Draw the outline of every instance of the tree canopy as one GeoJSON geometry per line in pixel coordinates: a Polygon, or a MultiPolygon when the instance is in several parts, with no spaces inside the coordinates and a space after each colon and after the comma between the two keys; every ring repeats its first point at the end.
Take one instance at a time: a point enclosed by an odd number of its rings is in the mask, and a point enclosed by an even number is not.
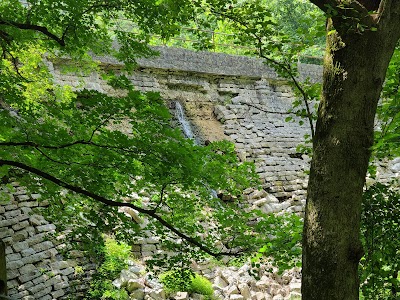
{"type": "Polygon", "coordinates": [[[238,161],[233,144],[226,142],[214,142],[206,147],[195,145],[192,140],[185,139],[177,128],[173,128],[170,113],[158,93],[139,93],[125,76],[134,67],[136,58],[157,54],[146,46],[151,34],[156,33],[165,38],[175,34],[184,23],[191,21],[196,8],[186,1],[145,1],[133,3],[129,1],[56,2],[52,1],[5,1],[0,6],[0,41],[2,52],[0,79],[2,92],[0,97],[2,126],[0,138],[0,164],[2,181],[16,180],[31,189],[41,193],[45,199],[50,201],[49,218],[58,224],[60,230],[72,227],[72,241],[90,250],[93,244],[102,243],[101,232],[112,232],[121,239],[132,240],[144,235],[158,236],[165,250],[176,250],[177,258],[170,258],[172,263],[206,255],[218,257],[225,255],[234,257],[256,251],[265,243],[264,237],[276,231],[274,223],[284,220],[247,209],[242,197],[244,188],[259,186],[253,164],[238,161]],[[75,89],[70,86],[57,84],[53,79],[52,68],[54,64],[63,64],[68,71],[83,74],[97,71],[114,91],[112,96],[94,90],[75,89]],[[93,55],[111,55],[124,62],[124,68],[115,72],[105,69],[93,59],[93,55]],[[128,218],[122,207],[130,209],[141,217],[145,216],[150,221],[142,223],[128,218]],[[213,195],[213,190],[232,195],[233,203],[224,203],[213,195]],[[254,225],[248,221],[264,216],[264,220],[254,225]],[[191,247],[193,251],[184,251],[185,247],[191,247]]]}
{"type": "MultiPolygon", "coordinates": [[[[240,199],[227,206],[211,196],[211,189],[220,189],[235,196],[257,181],[251,165],[237,161],[232,144],[226,143],[213,143],[208,147],[200,147],[183,138],[176,129],[171,128],[170,115],[159,95],[152,93],[143,94],[136,91],[123,75],[134,67],[137,58],[156,54],[147,45],[154,33],[165,39],[177,34],[183,26],[195,24],[200,27],[220,26],[236,34],[234,41],[249,48],[277,70],[279,75],[290,79],[299,98],[297,114],[308,118],[311,129],[310,140],[314,146],[303,238],[303,299],[357,299],[359,282],[357,268],[363,253],[360,238],[360,226],[362,195],[371,152],[397,155],[398,131],[398,59],[390,62],[400,38],[400,2],[394,0],[368,1],[309,0],[325,15],[327,42],[322,89],[308,82],[300,84],[296,65],[299,52],[308,47],[284,32],[282,28],[294,28],[276,23],[277,18],[263,1],[186,0],[44,1],[5,0],[0,3],[0,103],[1,107],[0,170],[4,183],[11,177],[44,194],[51,200],[54,214],[61,220],[79,215],[77,222],[102,230],[119,227],[126,237],[139,230],[141,225],[127,220],[116,208],[124,206],[151,217],[152,222],[143,225],[148,232],[158,234],[170,250],[183,245],[179,239],[174,245],[168,237],[177,235],[183,242],[214,256],[235,255],[261,246],[264,238],[251,232],[257,231],[266,234],[272,229],[268,220],[254,227],[246,221],[260,216],[259,212],[247,212],[240,199]],[[54,83],[49,68],[56,60],[66,60],[80,72],[98,71],[117,92],[114,96],[91,90],[77,90],[54,83]],[[116,74],[108,73],[91,57],[97,55],[112,55],[124,63],[125,68],[116,74]],[[388,79],[383,91],[384,99],[378,112],[383,119],[380,142],[373,149],[374,119],[388,68],[388,79]],[[215,225],[215,235],[208,234],[204,219],[215,225]],[[313,112],[311,102],[321,98],[317,116],[313,112]],[[120,127],[129,129],[127,135],[120,131],[120,127]],[[213,213],[205,213],[204,206],[213,213]]],[[[87,232],[78,227],[79,237],[84,240],[87,232]]],[[[298,16],[298,10],[285,10],[298,16]]]]}

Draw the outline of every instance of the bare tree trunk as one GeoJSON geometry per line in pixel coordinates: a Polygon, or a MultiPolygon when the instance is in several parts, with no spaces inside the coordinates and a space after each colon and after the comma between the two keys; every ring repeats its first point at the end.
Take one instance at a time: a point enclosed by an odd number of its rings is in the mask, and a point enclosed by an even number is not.
{"type": "MultiPolygon", "coordinates": [[[[358,263],[363,254],[362,245],[360,241],[360,219],[362,195],[370,154],[370,149],[373,144],[374,118],[385,74],[397,40],[384,30],[377,32],[368,30],[362,33],[349,30],[344,34],[334,33],[327,36],[327,51],[324,63],[323,96],[319,109],[314,142],[314,150],[309,181],[303,241],[303,267],[302,292],[304,300],[359,300],[358,263]]],[[[332,20],[328,21],[328,31],[332,29],[332,20]]]]}

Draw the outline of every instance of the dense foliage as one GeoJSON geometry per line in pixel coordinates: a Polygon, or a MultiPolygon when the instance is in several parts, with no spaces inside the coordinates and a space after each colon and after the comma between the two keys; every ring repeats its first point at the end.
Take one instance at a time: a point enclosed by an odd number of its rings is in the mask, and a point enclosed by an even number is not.
{"type": "Polygon", "coordinates": [[[399,298],[400,294],[400,279],[399,275],[400,263],[400,240],[395,237],[400,237],[400,225],[399,221],[400,209],[400,192],[389,185],[377,183],[368,188],[364,194],[364,198],[362,216],[362,235],[365,248],[365,255],[361,261],[360,268],[361,284],[362,292],[365,298],[373,300],[378,299],[389,299],[394,300],[399,298]]]}
{"type": "MultiPolygon", "coordinates": [[[[291,256],[299,253],[299,221],[295,219],[293,225],[286,220],[248,211],[240,195],[244,188],[258,185],[253,165],[237,161],[233,145],[225,142],[213,143],[207,147],[200,147],[183,138],[179,131],[171,127],[171,115],[159,95],[155,93],[142,94],[135,90],[124,75],[134,67],[136,58],[155,54],[147,45],[154,33],[164,40],[179,33],[184,26],[205,30],[191,33],[201,48],[212,49],[210,30],[220,29],[227,34],[222,40],[242,46],[245,52],[259,55],[291,84],[299,98],[294,103],[293,115],[308,118],[311,130],[309,138],[313,139],[315,115],[312,104],[319,99],[321,87],[310,82],[299,83],[297,65],[299,53],[314,53],[310,45],[316,35],[319,47],[322,22],[309,26],[315,18],[322,19],[322,14],[309,6],[295,5],[293,1],[272,2],[258,1],[168,1],[139,0],[87,1],[29,1],[8,0],[0,2],[0,120],[0,173],[3,183],[16,178],[31,189],[46,195],[46,200],[50,200],[49,217],[58,222],[59,228],[72,227],[72,242],[90,249],[93,243],[102,243],[102,232],[114,231],[116,237],[130,241],[143,235],[158,236],[163,248],[177,252],[178,257],[168,257],[169,262],[175,265],[206,254],[216,256],[238,256],[261,248],[259,254],[277,254],[276,262],[285,267],[299,263],[291,256]],[[114,91],[114,95],[54,83],[51,69],[60,64],[68,65],[67,71],[79,76],[97,71],[114,91]],[[92,54],[113,56],[124,62],[124,67],[115,74],[109,72],[93,59],[92,54]],[[212,195],[211,190],[220,190],[235,197],[233,203],[223,203],[212,195]],[[120,207],[132,208],[139,217],[148,216],[150,221],[142,223],[127,216],[120,207]],[[289,224],[291,238],[277,230],[289,224]],[[264,242],[269,235],[275,242],[264,242]]],[[[379,242],[387,240],[386,231],[371,233],[370,224],[386,221],[390,227],[395,216],[386,199],[399,199],[379,187],[381,197],[366,197],[365,207],[378,200],[383,209],[377,212],[374,206],[372,219],[365,213],[365,226],[367,253],[363,277],[370,278],[364,288],[367,294],[371,285],[386,290],[385,279],[395,280],[396,261],[389,260],[367,242],[372,235],[379,242]]],[[[374,150],[378,158],[398,155],[399,132],[399,54],[397,50],[390,66],[381,104],[378,114],[382,121],[374,150]]]]}
{"type": "Polygon", "coordinates": [[[212,300],[214,291],[211,282],[206,278],[198,274],[194,273],[189,269],[181,269],[177,269],[171,270],[160,275],[160,281],[164,286],[167,292],[167,293],[182,292],[196,293],[197,294],[203,295],[204,299],[208,300],[212,300]]]}
{"type": "Polygon", "coordinates": [[[398,46],[395,51],[388,69],[385,82],[382,93],[382,99],[377,112],[378,122],[375,137],[376,142],[373,149],[374,150],[374,154],[373,158],[383,159],[386,158],[392,158],[400,156],[400,92],[400,46],[398,46]]]}
{"type": "Polygon", "coordinates": [[[153,263],[181,264],[204,255],[221,256],[238,256],[256,251],[264,244],[272,223],[277,221],[256,211],[249,211],[241,195],[244,188],[259,186],[253,164],[239,162],[233,144],[215,141],[206,147],[198,146],[183,137],[179,130],[172,127],[171,116],[163,101],[157,93],[139,93],[129,82],[126,71],[131,69],[137,57],[155,54],[146,45],[150,33],[158,33],[164,38],[176,33],[185,22],[189,22],[192,12],[205,9],[200,5],[188,8],[189,3],[183,1],[177,10],[177,2],[130,1],[86,2],[82,3],[70,0],[59,3],[51,1],[30,1],[23,5],[18,1],[5,1],[0,4],[1,15],[8,18],[0,20],[0,40],[2,48],[1,71],[1,101],[0,168],[3,182],[15,179],[29,188],[44,195],[49,202],[48,218],[57,224],[60,230],[71,229],[70,242],[90,252],[97,248],[92,245],[102,244],[102,232],[113,232],[116,237],[130,242],[141,237],[158,236],[162,248],[177,253],[176,257],[157,257],[153,263]],[[55,82],[51,70],[61,66],[62,72],[78,77],[96,71],[113,92],[107,95],[101,92],[84,88],[85,84],[78,86],[61,85],[55,82]],[[113,73],[105,69],[88,52],[100,55],[111,54],[125,63],[124,68],[113,73]],[[212,196],[213,189],[231,195],[234,201],[226,203],[212,196]],[[265,222],[255,226],[253,221],[264,218],[265,222]],[[131,24],[136,30],[127,32],[125,27],[131,24]],[[118,47],[111,46],[114,39],[120,43],[118,47]],[[120,23],[125,17],[130,23],[120,23]]]}
{"type": "Polygon", "coordinates": [[[131,247],[125,244],[119,244],[114,240],[108,237],[105,241],[104,245],[96,247],[99,251],[97,255],[99,256],[101,262],[94,275],[89,288],[86,299],[91,300],[128,300],[128,295],[126,290],[117,288],[112,284],[112,280],[120,275],[120,272],[127,267],[127,260],[129,259],[131,247]]]}

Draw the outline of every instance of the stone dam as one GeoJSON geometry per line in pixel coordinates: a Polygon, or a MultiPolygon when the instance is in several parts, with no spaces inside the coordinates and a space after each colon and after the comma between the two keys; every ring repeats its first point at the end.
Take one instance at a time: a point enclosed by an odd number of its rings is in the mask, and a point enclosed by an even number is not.
{"type": "MultiPolygon", "coordinates": [[[[285,122],[294,97],[286,82],[278,77],[275,72],[258,59],[205,52],[192,52],[187,50],[159,47],[160,57],[139,60],[139,68],[128,77],[140,91],[158,91],[168,104],[178,100],[183,107],[196,133],[203,141],[208,140],[212,141],[226,139],[234,142],[239,156],[241,160],[255,162],[264,190],[251,192],[248,197],[251,202],[267,213],[284,211],[291,212],[301,212],[304,208],[307,183],[306,171],[309,167],[309,157],[296,151],[296,147],[304,140],[303,136],[310,130],[306,123],[300,126],[298,122],[285,122]]],[[[66,299],[72,294],[78,295],[85,290],[85,278],[76,274],[76,266],[85,264],[86,277],[94,272],[95,266],[88,263],[80,253],[71,253],[71,257],[67,259],[60,254],[65,244],[56,237],[49,239],[49,234],[53,234],[56,228],[34,209],[42,205],[46,205],[46,201],[38,201],[39,194],[28,194],[25,188],[14,182],[15,190],[7,204],[0,206],[0,238],[5,244],[5,260],[7,267],[7,278],[8,296],[3,299],[43,300],[66,299]]],[[[84,87],[112,93],[111,88],[95,73],[82,77],[61,72],[59,64],[54,63],[49,65],[57,82],[79,88],[84,87]]],[[[400,176],[400,158],[381,166],[380,179],[385,181],[400,176]]],[[[321,78],[322,66],[299,64],[300,79],[309,77],[316,82],[321,78]]],[[[103,67],[117,70],[121,68],[120,63],[110,58],[100,57],[103,67]]],[[[138,245],[138,255],[151,255],[152,246],[138,245]]],[[[5,275],[0,271],[0,282],[5,275]]]]}

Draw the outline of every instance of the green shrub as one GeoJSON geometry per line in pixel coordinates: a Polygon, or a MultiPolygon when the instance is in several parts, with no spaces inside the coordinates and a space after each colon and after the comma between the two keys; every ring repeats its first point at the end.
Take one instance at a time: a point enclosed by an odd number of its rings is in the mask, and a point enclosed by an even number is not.
{"type": "Polygon", "coordinates": [[[201,294],[207,296],[206,299],[212,299],[213,291],[212,285],[210,281],[206,278],[200,275],[196,274],[192,271],[188,269],[176,269],[164,273],[160,275],[159,279],[164,286],[167,293],[180,292],[185,292],[201,294]]]}
{"type": "Polygon", "coordinates": [[[128,293],[123,289],[116,288],[111,282],[119,276],[121,271],[127,267],[127,261],[130,255],[130,247],[123,243],[118,243],[114,240],[110,238],[106,238],[104,247],[99,250],[104,257],[101,266],[97,269],[97,273],[93,276],[86,299],[97,300],[128,300],[128,293]]]}
{"type": "Polygon", "coordinates": [[[161,283],[163,283],[164,286],[167,293],[171,293],[175,292],[184,291],[189,292],[191,284],[192,279],[194,275],[194,274],[191,270],[187,269],[178,269],[174,270],[168,271],[162,274],[161,274],[159,278],[161,283]]]}
{"type": "Polygon", "coordinates": [[[192,279],[191,284],[191,292],[200,294],[205,295],[213,295],[214,292],[212,286],[211,282],[206,278],[200,275],[196,274],[195,275],[192,279]]]}

